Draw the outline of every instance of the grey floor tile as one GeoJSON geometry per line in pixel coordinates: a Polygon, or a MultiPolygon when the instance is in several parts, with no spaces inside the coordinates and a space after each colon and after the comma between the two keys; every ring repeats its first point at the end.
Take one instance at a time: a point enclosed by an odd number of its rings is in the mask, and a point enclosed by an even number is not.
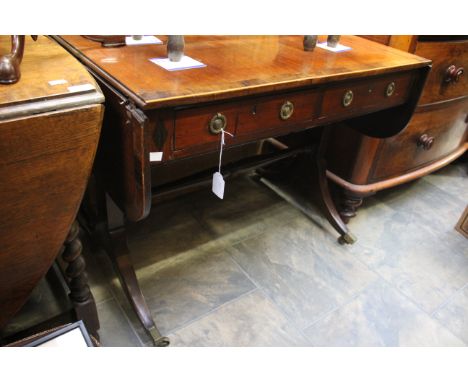
{"type": "Polygon", "coordinates": [[[464,161],[460,160],[447,166],[423,178],[430,183],[442,189],[456,198],[461,200],[463,202],[468,203],[468,160],[464,161]]]}
{"type": "Polygon", "coordinates": [[[172,346],[307,346],[308,342],[302,334],[292,326],[275,305],[258,290],[257,290],[223,306],[193,323],[177,331],[172,336],[172,346]]]}
{"type": "Polygon", "coordinates": [[[455,295],[452,300],[435,312],[433,316],[435,318],[459,337],[464,340],[467,345],[468,343],[468,287],[466,287],[455,295]]]}
{"type": "Polygon", "coordinates": [[[409,188],[402,189],[400,195],[393,190],[360,211],[350,225],[353,230],[358,233],[359,241],[355,245],[344,248],[347,252],[363,262],[397,288],[430,314],[468,282],[468,248],[466,240],[454,230],[455,207],[451,197],[423,180],[419,180],[420,185],[414,185],[414,190],[409,188]],[[445,211],[431,211],[437,193],[443,202],[437,207],[445,211]],[[438,215],[430,219],[425,215],[438,215]]]}
{"type": "Polygon", "coordinates": [[[88,282],[92,292],[94,298],[96,303],[102,302],[112,298],[112,294],[110,290],[108,278],[102,270],[99,264],[97,257],[97,251],[92,252],[89,246],[83,241],[83,255],[86,262],[86,271],[88,278],[88,282]]]}
{"type": "Polygon", "coordinates": [[[435,320],[431,318],[384,281],[378,281],[348,304],[331,313],[304,331],[315,346],[465,346],[462,341],[435,320]]]}
{"type": "Polygon", "coordinates": [[[205,228],[200,225],[196,219],[192,216],[190,204],[183,198],[180,200],[173,201],[153,206],[149,216],[142,221],[130,225],[128,232],[128,241],[133,263],[138,268],[147,266],[153,264],[211,241],[212,237],[205,228]]]}
{"type": "MultiPolygon", "coordinates": [[[[307,195],[301,203],[313,212],[310,219],[268,189],[246,178],[231,179],[227,185],[226,198],[221,201],[206,190],[154,207],[148,219],[130,227],[129,238],[131,253],[141,285],[157,324],[165,336],[169,334],[173,346],[281,346],[308,345],[307,339],[295,329],[307,328],[307,335],[314,345],[331,345],[442,346],[463,345],[466,319],[466,294],[459,291],[468,281],[468,256],[466,240],[453,229],[466,203],[462,196],[466,186],[466,178],[460,179],[463,170],[456,164],[419,181],[379,193],[367,200],[349,226],[359,239],[353,246],[339,246],[336,241],[337,235],[307,195]]],[[[103,319],[127,332],[127,344],[135,343],[135,330],[143,343],[149,341],[125,297],[106,255],[100,252],[90,262],[97,262],[102,274],[91,272],[91,285],[101,308],[111,305],[103,319]]],[[[104,344],[114,347],[112,325],[106,324],[101,336],[104,344]]]]}
{"type": "Polygon", "coordinates": [[[345,302],[355,294],[359,292],[375,279],[376,275],[351,256],[342,253],[341,247],[334,238],[312,223],[306,217],[298,216],[285,225],[270,229],[261,235],[238,244],[230,251],[234,259],[265,292],[287,315],[292,322],[299,328],[304,328],[323,314],[345,302]]]}
{"type": "Polygon", "coordinates": [[[162,333],[167,333],[205,314],[223,304],[238,297],[243,294],[254,289],[255,285],[249,280],[238,266],[224,250],[208,246],[208,248],[201,247],[169,259],[162,263],[136,270],[142,290],[146,297],[148,305],[162,333]]]}
{"type": "Polygon", "coordinates": [[[246,177],[230,179],[226,184],[225,198],[221,200],[212,194],[210,190],[198,193],[198,197],[193,199],[192,210],[193,214],[202,226],[210,233],[212,237],[225,245],[232,244],[263,232],[271,223],[288,220],[294,212],[287,203],[267,188],[246,177]]]}
{"type": "Polygon", "coordinates": [[[129,347],[142,346],[142,344],[138,337],[130,325],[124,314],[115,300],[111,299],[97,305],[99,319],[100,321],[100,328],[99,333],[102,346],[107,347],[129,347]]]}
{"type": "Polygon", "coordinates": [[[453,228],[457,221],[457,219],[463,211],[468,201],[468,193],[467,188],[460,188],[457,196],[445,191],[444,187],[448,187],[451,181],[446,181],[445,186],[439,185],[437,186],[423,178],[379,193],[376,196],[379,200],[391,208],[415,219],[419,220],[420,224],[433,228],[436,233],[438,227],[448,227],[453,228]]]}

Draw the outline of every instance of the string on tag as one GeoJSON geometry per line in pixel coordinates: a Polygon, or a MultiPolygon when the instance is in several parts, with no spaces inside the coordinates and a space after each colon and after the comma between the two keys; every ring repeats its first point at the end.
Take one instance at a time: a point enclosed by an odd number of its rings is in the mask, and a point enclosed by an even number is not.
{"type": "Polygon", "coordinates": [[[220,147],[219,164],[218,171],[221,175],[221,169],[222,157],[223,147],[225,144],[225,133],[231,136],[232,137],[234,137],[234,135],[228,132],[223,129],[221,129],[221,138],[220,147]]]}

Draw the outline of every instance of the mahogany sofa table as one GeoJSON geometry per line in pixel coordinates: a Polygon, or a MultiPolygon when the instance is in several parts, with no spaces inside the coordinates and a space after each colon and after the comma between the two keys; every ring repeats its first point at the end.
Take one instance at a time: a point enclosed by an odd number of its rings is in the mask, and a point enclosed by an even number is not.
{"type": "MultiPolygon", "coordinates": [[[[104,244],[115,265],[123,287],[139,318],[157,346],[169,345],[168,339],[161,336],[148,310],[131,262],[126,242],[125,221],[135,222],[145,218],[159,195],[155,186],[161,183],[159,177],[168,166],[183,164],[183,171],[174,171],[174,178],[182,177],[199,165],[199,158],[219,150],[221,127],[234,136],[226,136],[226,148],[242,147],[247,144],[341,121],[371,136],[386,137],[396,134],[405,127],[415,108],[430,67],[428,60],[354,36],[342,36],[340,43],[353,49],[341,52],[333,52],[317,47],[312,52],[303,50],[302,36],[186,36],[185,55],[204,63],[206,67],[175,71],[166,71],[149,60],[167,56],[165,44],[103,48],[100,43],[77,36],[61,36],[54,38],[80,60],[96,78],[106,96],[106,109],[100,147],[97,161],[98,181],[104,181],[99,203],[107,208],[98,210],[96,229],[106,233],[104,244]]],[[[328,192],[324,152],[327,130],[325,126],[319,150],[311,165],[318,165],[320,188],[327,218],[340,235],[342,241],[352,243],[354,239],[339,216],[328,192]]],[[[288,155],[287,149],[274,156],[260,155],[256,163],[261,165],[288,155]]],[[[242,162],[245,168],[254,164],[242,162]]],[[[321,36],[319,41],[326,41],[326,36],[321,36]]],[[[159,36],[165,43],[168,38],[159,36]]]]}

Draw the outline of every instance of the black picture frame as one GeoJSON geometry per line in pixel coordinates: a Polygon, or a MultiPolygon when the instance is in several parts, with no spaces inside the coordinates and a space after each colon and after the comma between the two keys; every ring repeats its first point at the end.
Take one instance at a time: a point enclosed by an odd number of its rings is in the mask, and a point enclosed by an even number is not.
{"type": "Polygon", "coordinates": [[[94,347],[94,343],[93,343],[85,326],[84,325],[83,321],[79,321],[75,322],[68,325],[50,333],[44,336],[34,340],[24,345],[26,347],[36,347],[41,345],[45,343],[66,333],[76,329],[80,329],[81,333],[82,334],[86,344],[89,347],[94,347]]]}

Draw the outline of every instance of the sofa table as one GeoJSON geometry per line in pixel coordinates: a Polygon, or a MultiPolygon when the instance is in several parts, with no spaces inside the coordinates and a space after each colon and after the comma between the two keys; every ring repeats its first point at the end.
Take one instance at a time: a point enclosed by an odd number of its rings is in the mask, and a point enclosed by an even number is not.
{"type": "MultiPolygon", "coordinates": [[[[233,134],[226,137],[226,149],[242,148],[250,143],[294,133],[344,120],[363,133],[379,137],[392,136],[403,129],[413,113],[430,67],[428,60],[354,36],[342,36],[340,43],[352,49],[336,53],[317,46],[314,51],[304,51],[302,36],[185,36],[185,54],[207,66],[170,72],[149,60],[166,57],[166,36],[159,36],[163,45],[108,47],[80,36],[56,36],[56,40],[84,64],[101,85],[106,98],[106,107],[102,139],[97,161],[97,188],[106,191],[98,194],[96,205],[107,207],[99,209],[96,230],[105,232],[103,242],[115,265],[123,287],[137,315],[157,346],[169,345],[168,339],[161,336],[148,310],[131,262],[126,242],[125,221],[137,222],[149,214],[152,202],[192,185],[210,183],[205,179],[195,180],[193,174],[207,168],[203,159],[206,155],[219,153],[221,129],[233,134]],[[162,184],[161,177],[167,178],[168,169],[172,169],[167,184],[162,184]]],[[[324,153],[327,131],[325,127],[319,150],[309,164],[318,167],[320,188],[327,218],[340,235],[341,241],[351,243],[355,241],[337,212],[328,191],[324,153]]],[[[277,153],[243,158],[238,154],[235,162],[244,170],[263,165],[309,149],[311,142],[305,142],[301,149],[284,149],[277,153]]],[[[320,36],[320,41],[326,41],[326,36],[320,36]]]]}

